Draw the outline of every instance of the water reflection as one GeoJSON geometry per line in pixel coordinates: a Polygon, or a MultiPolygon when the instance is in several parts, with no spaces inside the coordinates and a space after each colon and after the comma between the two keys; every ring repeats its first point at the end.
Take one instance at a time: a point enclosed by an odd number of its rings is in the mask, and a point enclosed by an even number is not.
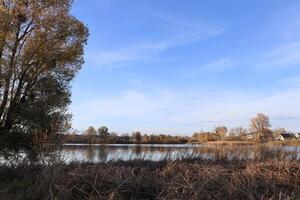
{"type": "Polygon", "coordinates": [[[103,162],[107,161],[108,155],[108,150],[105,146],[101,146],[97,149],[99,150],[98,153],[98,161],[103,162]]]}
{"type": "Polygon", "coordinates": [[[90,145],[88,148],[87,146],[85,153],[87,160],[92,161],[94,160],[96,153],[92,147],[90,145]]]}
{"type": "Polygon", "coordinates": [[[273,160],[300,160],[300,147],[270,147],[262,145],[256,146],[247,146],[235,147],[217,146],[213,147],[209,146],[193,145],[64,145],[61,151],[56,151],[49,154],[40,154],[36,159],[32,159],[31,154],[26,154],[25,152],[17,154],[15,159],[6,159],[0,156],[0,165],[4,164],[8,165],[22,163],[53,163],[57,161],[61,161],[61,157],[65,163],[69,163],[73,161],[86,162],[92,162],[94,163],[118,160],[129,160],[136,159],[151,160],[155,161],[159,160],[168,159],[196,158],[200,158],[206,160],[225,160],[229,161],[252,160],[258,160],[262,161],[273,160]]]}
{"type": "Polygon", "coordinates": [[[61,154],[67,163],[74,161],[87,162],[104,162],[114,160],[148,159],[149,160],[178,159],[188,157],[200,157],[204,159],[243,160],[255,159],[259,160],[268,159],[300,159],[300,147],[269,147],[263,146],[255,147],[251,146],[247,147],[206,147],[199,145],[65,145],[61,153],[61,154]]]}

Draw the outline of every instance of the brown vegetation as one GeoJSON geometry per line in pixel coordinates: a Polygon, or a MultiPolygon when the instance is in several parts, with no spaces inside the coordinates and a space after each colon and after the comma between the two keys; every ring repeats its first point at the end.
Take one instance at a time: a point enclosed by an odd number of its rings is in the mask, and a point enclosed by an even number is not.
{"type": "Polygon", "coordinates": [[[74,163],[67,164],[54,159],[44,165],[25,161],[9,165],[0,165],[0,194],[1,200],[12,199],[226,199],[296,199],[300,198],[300,161],[299,152],[282,150],[282,148],[272,148],[262,145],[247,148],[243,147],[211,147],[207,146],[196,148],[189,154],[183,154],[175,159],[168,157],[160,161],[151,161],[146,158],[126,161],[114,161],[94,163],[74,163]]]}
{"type": "Polygon", "coordinates": [[[293,140],[281,141],[277,141],[269,142],[268,145],[277,146],[289,146],[300,147],[300,141],[299,139],[297,140],[293,140]]]}
{"type": "Polygon", "coordinates": [[[212,141],[204,143],[205,145],[216,146],[249,146],[257,144],[256,142],[242,141],[212,141]]]}
{"type": "Polygon", "coordinates": [[[87,40],[88,32],[84,24],[70,14],[72,0],[61,0],[57,1],[49,0],[38,1],[34,0],[21,1],[17,0],[5,0],[0,2],[0,149],[32,149],[34,137],[40,137],[35,134],[47,133],[49,137],[58,133],[64,132],[68,129],[70,116],[67,111],[67,107],[70,103],[70,83],[80,69],[83,62],[83,52],[84,46],[87,40]]]}
{"type": "Polygon", "coordinates": [[[191,138],[186,136],[174,136],[162,134],[156,135],[152,134],[152,135],[143,134],[143,135],[139,132],[134,132],[130,135],[128,134],[118,135],[114,133],[110,133],[106,132],[104,136],[104,134],[99,134],[99,133],[94,135],[88,134],[89,132],[88,133],[79,135],[77,134],[72,134],[62,135],[63,139],[63,143],[84,144],[90,144],[88,143],[97,144],[184,144],[190,142],[191,138]]]}
{"type": "Polygon", "coordinates": [[[49,166],[34,166],[2,167],[0,169],[0,195],[2,200],[9,199],[222,199],[226,200],[245,199],[300,199],[300,165],[299,161],[277,161],[273,160],[255,161],[223,161],[219,160],[213,161],[204,161],[200,159],[186,159],[184,160],[168,161],[166,160],[158,162],[139,160],[134,161],[94,164],[56,164],[49,166]]]}

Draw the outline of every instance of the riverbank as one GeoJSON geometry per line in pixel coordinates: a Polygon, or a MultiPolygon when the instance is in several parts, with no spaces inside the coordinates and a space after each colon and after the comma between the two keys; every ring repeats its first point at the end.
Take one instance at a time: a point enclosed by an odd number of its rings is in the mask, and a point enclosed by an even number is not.
{"type": "Polygon", "coordinates": [[[263,145],[270,146],[289,146],[300,147],[300,140],[288,140],[286,141],[272,141],[265,143],[260,143],[252,141],[213,141],[202,143],[203,145],[208,146],[259,146],[263,145]]]}
{"type": "Polygon", "coordinates": [[[208,142],[202,143],[203,145],[208,146],[249,146],[258,145],[258,143],[257,142],[241,141],[210,141],[208,142]]]}
{"type": "Polygon", "coordinates": [[[167,160],[156,162],[144,160],[120,161],[96,164],[88,163],[54,164],[46,166],[38,165],[31,166],[25,165],[20,165],[16,167],[0,167],[0,195],[2,200],[11,199],[222,199],[226,200],[245,199],[300,199],[300,162],[295,160],[275,160],[239,161],[219,160],[211,161],[199,159],[186,159],[184,160],[167,161],[167,160]]]}
{"type": "Polygon", "coordinates": [[[70,146],[97,145],[108,145],[115,146],[126,145],[128,146],[145,145],[153,146],[158,145],[184,145],[195,145],[214,146],[259,146],[263,145],[272,146],[291,146],[300,147],[300,139],[296,140],[278,141],[270,141],[266,143],[261,143],[254,141],[210,141],[201,143],[197,142],[189,143],[162,143],[158,144],[154,143],[155,144],[149,143],[143,143],[137,144],[133,143],[127,144],[119,143],[121,144],[100,144],[78,143],[67,143],[63,144],[66,146],[70,146]]]}
{"type": "Polygon", "coordinates": [[[298,139],[299,140],[295,140],[279,141],[274,141],[267,143],[268,145],[277,146],[289,146],[300,147],[300,140],[298,139]]]}

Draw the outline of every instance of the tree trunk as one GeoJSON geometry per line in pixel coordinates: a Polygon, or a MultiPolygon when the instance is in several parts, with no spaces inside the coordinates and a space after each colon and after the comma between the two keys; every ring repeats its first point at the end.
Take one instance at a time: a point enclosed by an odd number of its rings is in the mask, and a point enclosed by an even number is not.
{"type": "Polygon", "coordinates": [[[6,108],[9,101],[10,84],[13,73],[13,70],[15,62],[15,58],[18,46],[19,40],[18,41],[20,31],[21,23],[19,23],[18,26],[17,31],[15,35],[15,40],[14,45],[12,49],[12,52],[9,64],[9,71],[7,77],[5,77],[5,89],[2,102],[0,108],[0,127],[3,127],[4,129],[4,125],[6,121],[5,112],[5,108],[6,108]]]}

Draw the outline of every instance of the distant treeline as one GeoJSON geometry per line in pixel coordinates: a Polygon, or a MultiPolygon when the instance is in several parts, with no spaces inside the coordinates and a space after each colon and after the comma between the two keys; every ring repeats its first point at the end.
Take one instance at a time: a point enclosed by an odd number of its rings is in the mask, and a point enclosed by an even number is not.
{"type": "MultiPolygon", "coordinates": [[[[119,135],[115,133],[108,133],[108,132],[96,134],[92,134],[91,135],[89,131],[87,131],[83,134],[71,134],[63,135],[63,142],[65,143],[84,144],[90,143],[91,144],[184,144],[189,142],[191,138],[187,136],[174,136],[161,134],[159,135],[152,135],[142,134],[139,132],[135,132],[131,134],[125,134],[119,135]]],[[[91,130],[90,128],[87,130],[91,130]]]]}
{"type": "MultiPolygon", "coordinates": [[[[164,134],[152,134],[150,135],[139,132],[134,132],[131,134],[125,134],[119,135],[115,133],[109,133],[107,126],[102,126],[97,129],[91,126],[86,130],[79,134],[79,133],[66,134],[62,136],[63,143],[72,143],[109,144],[174,144],[197,143],[202,143],[212,141],[241,141],[264,142],[272,141],[277,140],[281,140],[280,137],[282,133],[287,133],[287,131],[283,128],[272,129],[269,121],[269,117],[263,114],[259,113],[257,116],[251,119],[249,130],[242,127],[232,128],[230,129],[225,126],[218,126],[213,130],[208,132],[202,131],[194,133],[192,136],[175,136],[164,134]]],[[[290,139],[294,139],[291,136],[290,139]]]]}
{"type": "MultiPolygon", "coordinates": [[[[147,134],[143,134],[140,132],[134,132],[131,134],[125,134],[119,135],[115,133],[112,133],[100,131],[102,128],[97,131],[92,127],[89,127],[87,130],[80,134],[76,133],[63,135],[62,138],[63,143],[84,144],[176,144],[197,143],[201,143],[211,141],[248,141],[246,134],[242,133],[239,135],[229,135],[226,131],[226,127],[217,127],[216,130],[209,132],[205,132],[201,131],[197,133],[195,133],[191,136],[175,136],[164,134],[153,134],[149,135],[147,134]]],[[[107,130],[106,126],[104,130],[107,130]]]]}

